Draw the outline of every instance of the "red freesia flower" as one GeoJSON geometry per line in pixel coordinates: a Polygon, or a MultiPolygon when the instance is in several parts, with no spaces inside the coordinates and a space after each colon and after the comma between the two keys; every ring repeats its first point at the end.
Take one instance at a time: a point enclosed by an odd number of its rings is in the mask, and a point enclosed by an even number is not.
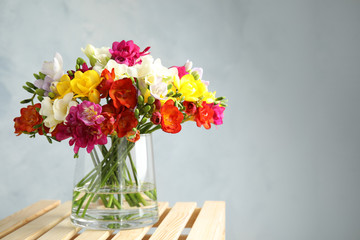
{"type": "Polygon", "coordinates": [[[128,132],[132,131],[132,129],[136,127],[138,123],[138,121],[135,116],[134,112],[128,109],[125,109],[124,111],[117,116],[115,124],[115,129],[119,138],[124,137],[128,132]]]}
{"type": "Polygon", "coordinates": [[[211,123],[213,123],[213,119],[214,111],[212,108],[212,104],[208,104],[204,101],[203,103],[202,101],[202,107],[199,107],[195,115],[195,120],[197,124],[198,127],[204,126],[206,130],[211,128],[211,123]]]}
{"type": "Polygon", "coordinates": [[[185,112],[189,115],[194,115],[196,113],[197,109],[196,105],[194,104],[196,103],[185,101],[184,100],[183,104],[185,108],[185,112]]]}
{"type": "Polygon", "coordinates": [[[124,41],[124,40],[120,42],[114,42],[112,45],[112,49],[109,50],[112,56],[112,60],[113,58],[117,63],[121,64],[125,64],[129,66],[132,66],[136,64],[140,64],[142,60],[138,60],[140,57],[149,54],[148,49],[149,51],[150,47],[145,48],[141,53],[139,48],[132,40],[128,41],[124,41]]]}
{"type": "Polygon", "coordinates": [[[104,117],[104,121],[100,124],[101,132],[105,135],[110,135],[114,130],[114,126],[115,120],[113,116],[109,113],[108,112],[104,112],[100,114],[104,117]]]}
{"type": "Polygon", "coordinates": [[[134,143],[140,139],[140,131],[138,130],[137,129],[136,133],[132,130],[130,131],[126,134],[126,136],[127,140],[131,142],[135,142],[134,143]]]}
{"type": "Polygon", "coordinates": [[[178,133],[181,129],[181,121],[182,123],[184,117],[183,115],[174,104],[174,102],[171,98],[170,100],[166,101],[164,105],[162,106],[160,110],[161,116],[161,127],[163,131],[170,133],[178,133]]]}
{"type": "Polygon", "coordinates": [[[101,74],[101,82],[97,87],[97,89],[100,93],[100,97],[103,98],[107,97],[109,92],[109,90],[111,86],[114,81],[115,77],[115,73],[113,68],[111,72],[111,73],[106,69],[104,69],[101,74]]]}
{"type": "MultiPolygon", "coordinates": [[[[20,109],[21,116],[19,117],[14,118],[15,125],[14,123],[15,132],[18,136],[23,133],[26,132],[28,133],[36,131],[36,129],[34,129],[34,125],[35,126],[42,123],[43,119],[37,111],[36,108],[41,108],[41,105],[42,104],[38,103],[34,105],[30,105],[25,108],[20,109]]],[[[42,129],[40,128],[38,129],[40,134],[43,134],[42,129]]]]}
{"type": "Polygon", "coordinates": [[[158,125],[161,123],[161,116],[160,112],[153,112],[151,117],[150,120],[153,124],[158,125]]]}
{"type": "Polygon", "coordinates": [[[134,108],[137,104],[137,91],[133,84],[132,85],[132,80],[129,78],[124,78],[126,79],[121,79],[113,82],[109,91],[110,96],[113,101],[115,108],[119,108],[122,106],[124,106],[128,108],[134,108]]]}

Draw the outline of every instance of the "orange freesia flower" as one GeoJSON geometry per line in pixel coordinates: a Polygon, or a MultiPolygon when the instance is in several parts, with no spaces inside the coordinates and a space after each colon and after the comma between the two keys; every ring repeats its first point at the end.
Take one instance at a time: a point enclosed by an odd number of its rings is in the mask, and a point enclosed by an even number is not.
{"type": "Polygon", "coordinates": [[[181,131],[181,124],[183,120],[184,116],[183,115],[174,104],[174,102],[171,98],[170,100],[166,101],[164,105],[162,106],[160,110],[161,116],[161,127],[163,131],[170,133],[177,133],[181,131]]]}
{"type": "Polygon", "coordinates": [[[211,123],[213,123],[213,119],[214,111],[211,106],[213,105],[211,104],[207,104],[204,100],[202,103],[202,107],[197,108],[197,111],[195,115],[195,119],[198,127],[204,126],[206,130],[211,128],[211,123]]]}
{"type": "Polygon", "coordinates": [[[113,103],[116,108],[121,108],[119,107],[124,106],[128,108],[134,108],[137,104],[137,91],[133,84],[132,85],[132,80],[129,78],[124,78],[126,79],[121,79],[114,82],[113,83],[110,88],[109,93],[110,96],[113,101],[113,103]]]}
{"type": "MultiPolygon", "coordinates": [[[[14,122],[15,132],[18,136],[23,133],[26,132],[28,133],[36,131],[36,129],[34,129],[34,125],[35,126],[42,123],[43,119],[37,111],[36,108],[41,108],[41,105],[42,104],[38,103],[34,105],[30,105],[25,108],[20,109],[21,116],[19,117],[14,118],[14,122]]],[[[42,133],[42,131],[38,133],[42,133]]]]}

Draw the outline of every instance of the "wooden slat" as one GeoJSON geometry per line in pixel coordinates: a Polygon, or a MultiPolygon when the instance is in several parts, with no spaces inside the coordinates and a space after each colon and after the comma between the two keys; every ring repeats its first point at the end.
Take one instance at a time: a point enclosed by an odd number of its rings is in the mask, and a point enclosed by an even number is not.
{"type": "Polygon", "coordinates": [[[187,240],[209,240],[207,239],[219,240],[223,239],[225,236],[225,202],[219,201],[206,201],[199,214],[188,236],[187,240]]]}
{"type": "Polygon", "coordinates": [[[72,224],[70,219],[71,218],[67,217],[53,228],[51,229],[39,238],[38,240],[47,240],[51,239],[52,240],[66,240],[70,239],[78,233],[81,229],[80,227],[77,227],[72,224]]]}
{"type": "Polygon", "coordinates": [[[201,208],[196,208],[193,213],[186,225],[185,227],[187,228],[191,228],[192,227],[200,212],[201,208]]]}
{"type": "Polygon", "coordinates": [[[113,231],[109,231],[95,230],[85,230],[84,232],[79,235],[79,236],[74,239],[76,240],[105,240],[111,235],[113,231]]]}
{"type": "Polygon", "coordinates": [[[4,237],[5,236],[31,221],[40,216],[59,205],[61,201],[57,200],[41,200],[11,215],[0,221],[0,238],[4,237]]]}
{"type": "Polygon", "coordinates": [[[181,233],[196,207],[196,202],[177,202],[174,206],[150,238],[150,240],[177,240],[181,234],[181,233]]]}
{"type": "MultiPolygon", "coordinates": [[[[150,230],[152,226],[142,228],[129,230],[121,231],[120,231],[111,239],[114,240],[130,240],[128,239],[135,240],[141,240],[149,230],[150,230]]],[[[167,208],[169,204],[168,202],[159,202],[158,205],[159,216],[161,217],[167,208]]]]}
{"type": "Polygon", "coordinates": [[[34,220],[25,225],[21,228],[13,232],[6,236],[3,240],[29,240],[38,238],[40,236],[53,227],[65,218],[70,215],[71,207],[71,201],[69,201],[48,212],[34,220]]]}

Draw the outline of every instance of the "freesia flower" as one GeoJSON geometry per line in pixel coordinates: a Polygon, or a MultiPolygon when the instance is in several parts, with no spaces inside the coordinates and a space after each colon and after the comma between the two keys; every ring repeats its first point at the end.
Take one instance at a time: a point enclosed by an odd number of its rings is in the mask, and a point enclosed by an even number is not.
{"type": "Polygon", "coordinates": [[[51,89],[52,84],[54,81],[51,77],[47,76],[46,75],[44,79],[37,79],[34,83],[34,84],[37,88],[45,90],[44,95],[44,96],[48,96],[49,92],[53,91],[51,89]]]}
{"type": "MultiPolygon", "coordinates": [[[[25,108],[20,109],[21,116],[19,117],[14,118],[15,125],[14,123],[15,132],[18,136],[23,133],[28,133],[36,131],[37,130],[33,127],[40,124],[43,122],[43,118],[40,115],[36,109],[36,108],[40,109],[41,105],[42,104],[38,103],[34,105],[30,105],[25,108]]],[[[39,131],[42,131],[41,127],[40,129],[39,127],[39,131]]]]}
{"type": "Polygon", "coordinates": [[[51,87],[53,83],[57,81],[61,78],[64,73],[63,66],[63,61],[61,55],[58,53],[56,53],[53,61],[51,62],[45,61],[42,66],[41,72],[45,75],[45,79],[37,79],[34,83],[34,84],[37,88],[45,90],[44,95],[44,96],[48,96],[48,93],[51,92],[51,87]]]}
{"type": "Polygon", "coordinates": [[[184,105],[186,114],[190,115],[194,115],[196,113],[197,109],[196,104],[192,102],[184,101],[183,104],[184,105]]]}
{"type": "Polygon", "coordinates": [[[161,123],[161,116],[160,112],[153,112],[151,117],[150,119],[153,124],[158,125],[161,123]]]}
{"type": "Polygon", "coordinates": [[[80,148],[87,148],[87,152],[90,153],[93,149],[95,145],[102,145],[107,143],[107,137],[101,130],[101,124],[105,119],[101,114],[102,109],[100,105],[87,101],[85,101],[80,104],[76,106],[71,107],[69,113],[66,118],[66,122],[65,122],[57,127],[56,139],[60,141],[69,138],[71,138],[68,145],[73,146],[74,144],[74,152],[77,154],[80,148]]]}
{"type": "Polygon", "coordinates": [[[208,104],[204,101],[203,103],[202,101],[202,107],[199,107],[195,116],[195,120],[197,124],[198,127],[204,126],[205,129],[209,129],[211,128],[211,124],[213,121],[214,110],[212,108],[212,104],[208,104]]]}
{"type": "Polygon", "coordinates": [[[110,71],[114,70],[115,74],[115,78],[113,79],[121,79],[129,77],[137,77],[137,72],[136,68],[127,66],[126,64],[120,64],[116,62],[117,61],[110,59],[112,60],[109,60],[104,69],[106,69],[109,71],[110,71]]]}
{"type": "Polygon", "coordinates": [[[126,136],[133,128],[136,128],[138,121],[135,116],[133,111],[129,110],[130,109],[126,109],[118,115],[116,119],[115,128],[116,131],[119,138],[126,136]]]}
{"type": "Polygon", "coordinates": [[[213,104],[212,109],[214,112],[213,118],[213,122],[215,125],[219,125],[223,124],[223,120],[225,107],[223,107],[219,105],[214,105],[213,104]]]}
{"type": "Polygon", "coordinates": [[[72,100],[73,96],[73,93],[68,93],[61,99],[55,99],[53,102],[49,97],[45,97],[41,103],[41,107],[39,112],[41,115],[46,117],[44,120],[44,125],[49,128],[50,128],[50,132],[52,132],[58,124],[64,121],[69,112],[69,110],[72,106],[76,106],[77,104],[76,102],[72,100]]]}
{"type": "Polygon", "coordinates": [[[104,98],[108,96],[108,93],[111,86],[114,81],[115,77],[115,72],[113,68],[111,72],[107,69],[104,69],[101,74],[101,83],[97,86],[97,90],[99,91],[101,99],[102,98],[104,98]]]}
{"type": "Polygon", "coordinates": [[[104,120],[100,125],[101,130],[103,134],[108,135],[112,134],[114,132],[114,128],[115,120],[111,113],[106,112],[102,112],[101,114],[104,118],[104,120]]]}
{"type": "Polygon", "coordinates": [[[172,99],[168,100],[167,100],[160,110],[161,116],[161,127],[163,131],[170,133],[177,133],[181,131],[181,124],[183,120],[184,116],[174,104],[174,102],[172,99]]]}
{"type": "Polygon", "coordinates": [[[110,90],[109,91],[109,95],[113,101],[113,103],[116,108],[121,108],[119,107],[124,106],[127,108],[135,108],[135,107],[137,103],[137,91],[133,84],[131,79],[127,78],[126,78],[114,82],[111,86],[110,90]]]}
{"type": "Polygon", "coordinates": [[[63,66],[63,61],[61,55],[58,53],[56,53],[53,61],[51,62],[45,61],[42,66],[41,72],[49,77],[55,81],[57,81],[61,78],[64,73],[63,66]]]}
{"type": "Polygon", "coordinates": [[[56,91],[59,96],[59,98],[62,98],[67,94],[71,92],[72,92],[70,81],[70,77],[69,76],[65,74],[60,78],[59,82],[56,83],[55,86],[56,91]]]}
{"type": "Polygon", "coordinates": [[[91,66],[93,66],[93,70],[97,71],[100,75],[102,71],[109,60],[110,60],[111,56],[110,52],[109,51],[110,48],[106,47],[99,48],[95,48],[93,45],[89,44],[88,44],[85,49],[81,49],[89,59],[90,61],[91,66]]]}
{"type": "Polygon", "coordinates": [[[100,84],[101,80],[99,75],[96,71],[92,70],[89,70],[83,73],[80,71],[76,71],[74,75],[74,77],[70,82],[72,91],[77,95],[74,97],[89,97],[89,92],[90,94],[92,90],[97,92],[96,87],[100,84]]]}
{"type": "Polygon", "coordinates": [[[141,53],[139,48],[132,40],[128,41],[124,41],[124,40],[120,42],[114,42],[111,49],[109,51],[111,54],[111,58],[115,60],[117,63],[121,64],[125,64],[128,66],[133,66],[133,65],[141,63],[141,59],[138,59],[142,56],[149,54],[148,49],[149,51],[150,47],[145,48],[141,53]]]}
{"type": "Polygon", "coordinates": [[[175,86],[181,94],[185,97],[185,101],[196,102],[207,92],[207,89],[205,85],[199,80],[195,80],[195,79],[192,74],[187,74],[182,77],[179,81],[175,81],[174,84],[175,86]]]}
{"type": "Polygon", "coordinates": [[[92,102],[88,101],[84,101],[78,106],[77,107],[77,118],[81,120],[84,124],[89,126],[99,124],[101,124],[104,120],[105,119],[103,115],[101,115],[102,109],[102,108],[99,104],[95,104],[92,102]]]}
{"type": "Polygon", "coordinates": [[[131,142],[135,142],[134,143],[140,139],[140,131],[138,130],[137,129],[135,133],[134,130],[130,130],[132,131],[129,131],[126,135],[127,140],[131,142]]]}

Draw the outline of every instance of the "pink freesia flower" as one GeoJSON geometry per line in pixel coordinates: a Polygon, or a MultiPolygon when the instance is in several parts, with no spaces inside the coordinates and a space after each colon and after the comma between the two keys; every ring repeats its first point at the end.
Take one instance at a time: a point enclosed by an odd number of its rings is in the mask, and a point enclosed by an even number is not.
{"type": "Polygon", "coordinates": [[[140,51],[140,47],[135,44],[134,44],[132,40],[128,41],[124,41],[118,42],[114,42],[112,45],[112,49],[109,49],[110,54],[111,52],[112,57],[117,63],[121,64],[125,64],[128,66],[132,66],[136,64],[140,64],[142,60],[138,60],[140,57],[149,54],[148,49],[149,51],[150,47],[145,48],[141,53],[140,51]]]}
{"type": "Polygon", "coordinates": [[[84,124],[89,126],[97,124],[101,124],[104,120],[104,116],[102,114],[101,116],[102,108],[99,104],[98,104],[88,101],[84,101],[79,105],[78,106],[77,112],[77,116],[82,122],[83,120],[84,124]]]}
{"type": "Polygon", "coordinates": [[[213,105],[212,108],[214,112],[213,117],[213,122],[215,125],[219,125],[223,124],[223,119],[224,115],[223,113],[225,109],[225,107],[221,107],[220,105],[213,105]]]}
{"type": "Polygon", "coordinates": [[[189,74],[186,70],[185,66],[177,67],[179,66],[175,66],[173,67],[177,68],[178,72],[178,75],[181,80],[182,76],[189,74]]]}
{"type": "Polygon", "coordinates": [[[66,122],[57,126],[56,135],[56,139],[60,141],[71,137],[69,144],[70,146],[74,145],[74,152],[78,154],[79,148],[87,148],[87,152],[90,153],[93,149],[95,145],[103,145],[107,143],[107,136],[101,132],[101,124],[104,120],[104,116],[101,115],[101,111],[102,109],[100,105],[87,101],[85,101],[80,104],[76,106],[71,107],[68,115],[66,118],[66,122]]]}

